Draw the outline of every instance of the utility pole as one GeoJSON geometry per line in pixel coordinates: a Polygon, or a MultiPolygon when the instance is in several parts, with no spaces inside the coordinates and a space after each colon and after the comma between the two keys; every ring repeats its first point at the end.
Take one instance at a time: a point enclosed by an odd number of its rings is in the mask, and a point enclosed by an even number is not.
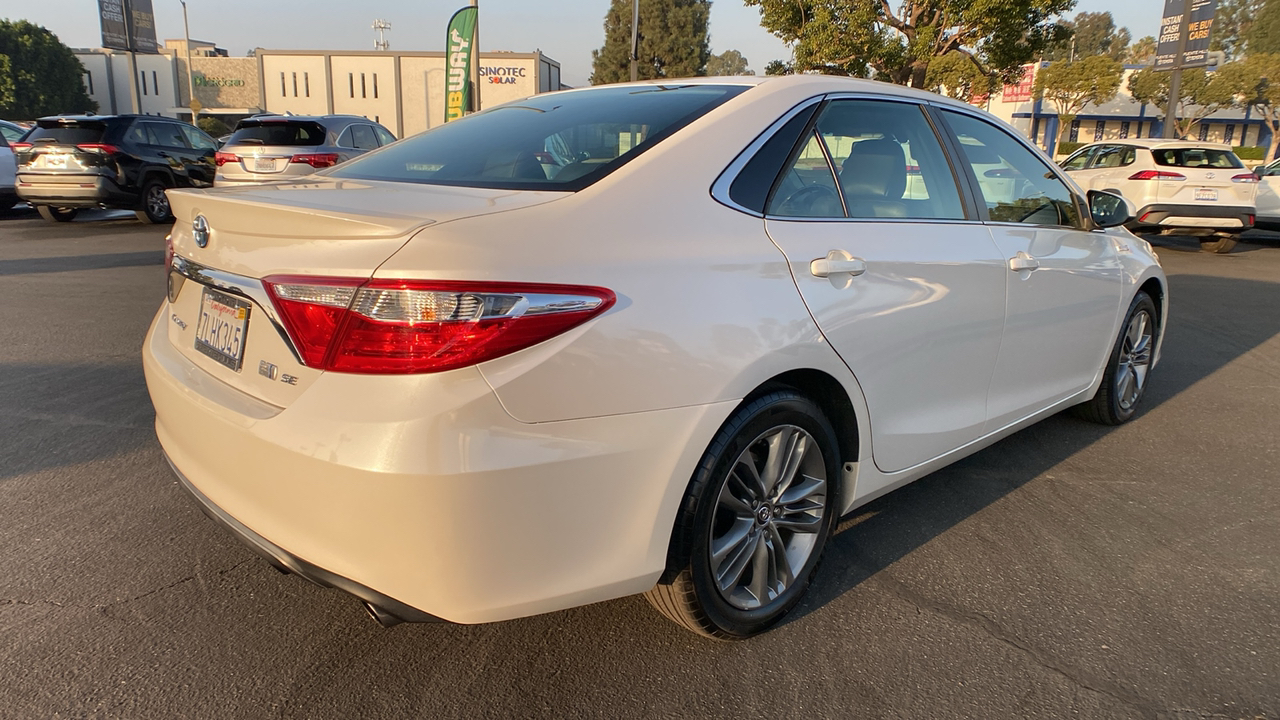
{"type": "Polygon", "coordinates": [[[199,111],[201,107],[194,94],[191,42],[190,38],[186,0],[180,0],[183,9],[184,25],[184,33],[186,53],[186,70],[190,104],[188,105],[192,111],[192,125],[197,125],[199,111]]]}
{"type": "Polygon", "coordinates": [[[1164,139],[1175,139],[1176,135],[1177,106],[1180,100],[1182,73],[1184,58],[1189,31],[1190,18],[1193,0],[1184,0],[1182,16],[1179,26],[1179,38],[1173,67],[1171,73],[1169,89],[1170,93],[1165,115],[1163,133],[1164,139]]]}
{"type": "Polygon", "coordinates": [[[636,82],[638,78],[638,31],[639,11],[638,4],[639,0],[633,0],[633,17],[631,39],[630,66],[630,78],[631,82],[636,82]]]}
{"type": "Polygon", "coordinates": [[[479,23],[478,0],[470,0],[469,5],[476,8],[476,19],[473,32],[471,50],[473,61],[471,62],[470,81],[472,90],[470,94],[471,112],[476,112],[482,109],[480,96],[481,92],[479,69],[480,60],[479,43],[479,23]]]}
{"type": "Polygon", "coordinates": [[[135,114],[141,114],[140,93],[138,85],[138,72],[134,47],[133,26],[133,10],[130,0],[121,0],[125,15],[125,20],[124,24],[128,57],[128,67],[130,75],[130,90],[131,112],[135,114]]]}

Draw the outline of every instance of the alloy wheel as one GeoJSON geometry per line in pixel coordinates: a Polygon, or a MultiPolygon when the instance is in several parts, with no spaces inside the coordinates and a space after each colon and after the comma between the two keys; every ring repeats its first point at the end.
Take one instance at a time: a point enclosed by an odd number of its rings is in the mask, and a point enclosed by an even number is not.
{"type": "Polygon", "coordinates": [[[1115,383],[1119,405],[1122,410],[1129,411],[1135,406],[1144,388],[1151,364],[1153,343],[1153,325],[1150,314],[1144,309],[1132,315],[1123,338],[1116,369],[1115,383]]]}

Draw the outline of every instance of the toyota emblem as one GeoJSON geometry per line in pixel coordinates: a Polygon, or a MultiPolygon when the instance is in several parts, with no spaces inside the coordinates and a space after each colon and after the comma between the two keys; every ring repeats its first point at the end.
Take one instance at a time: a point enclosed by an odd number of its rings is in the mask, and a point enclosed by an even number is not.
{"type": "Polygon", "coordinates": [[[207,246],[210,236],[210,228],[207,219],[202,215],[197,215],[194,219],[192,225],[192,231],[193,237],[198,247],[203,248],[207,246]]]}

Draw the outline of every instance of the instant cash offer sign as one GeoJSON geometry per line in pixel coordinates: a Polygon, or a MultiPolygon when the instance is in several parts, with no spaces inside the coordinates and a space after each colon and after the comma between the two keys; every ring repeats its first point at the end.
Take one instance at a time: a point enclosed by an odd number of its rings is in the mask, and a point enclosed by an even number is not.
{"type": "Polygon", "coordinates": [[[98,0],[103,47],[145,53],[159,53],[159,47],[156,37],[152,0],[98,0]]]}
{"type": "Polygon", "coordinates": [[[1180,37],[1183,26],[1183,14],[1189,5],[1191,19],[1187,25],[1188,34],[1184,48],[1181,68],[1207,66],[1211,32],[1218,0],[1165,0],[1165,7],[1162,20],[1155,63],[1155,69],[1170,69],[1177,65],[1177,55],[1180,37]]]}
{"type": "Polygon", "coordinates": [[[445,118],[446,122],[462,117],[472,107],[471,94],[477,90],[471,87],[471,64],[474,56],[473,47],[478,10],[475,6],[459,9],[449,21],[446,45],[446,87],[445,118]]]}

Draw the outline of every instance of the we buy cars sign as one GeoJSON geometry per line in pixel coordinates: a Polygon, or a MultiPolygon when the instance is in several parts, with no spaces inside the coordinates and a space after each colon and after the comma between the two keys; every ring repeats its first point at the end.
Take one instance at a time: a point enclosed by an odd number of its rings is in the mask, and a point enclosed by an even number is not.
{"type": "Polygon", "coordinates": [[[1190,14],[1181,67],[1197,67],[1207,65],[1211,33],[1218,0],[1166,0],[1154,65],[1156,69],[1171,69],[1177,65],[1178,48],[1184,22],[1184,12],[1189,8],[1190,14]]]}

